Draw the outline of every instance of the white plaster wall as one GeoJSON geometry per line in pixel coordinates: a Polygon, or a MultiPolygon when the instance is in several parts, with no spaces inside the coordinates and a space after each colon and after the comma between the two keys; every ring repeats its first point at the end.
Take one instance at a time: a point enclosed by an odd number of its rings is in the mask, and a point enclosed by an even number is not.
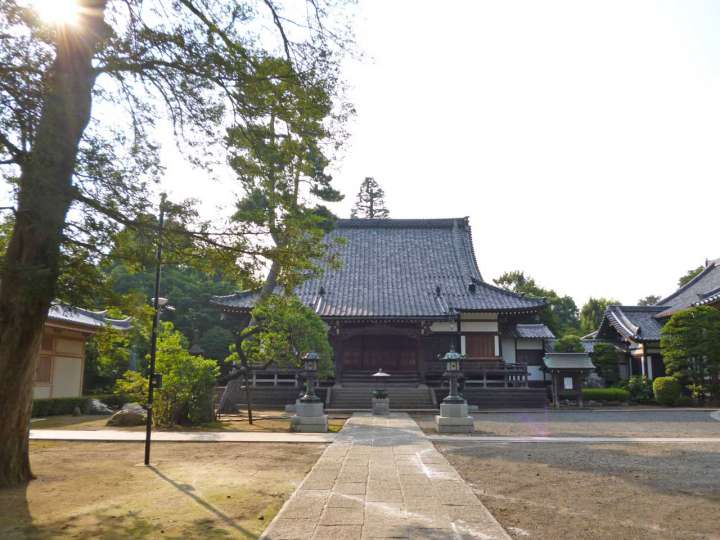
{"type": "Polygon", "coordinates": [[[498,332],[498,323],[495,321],[461,321],[461,329],[463,333],[468,332],[498,332]]]}
{"type": "Polygon", "coordinates": [[[83,341],[78,340],[60,339],[55,339],[55,349],[57,353],[66,354],[76,355],[81,356],[83,355],[83,341]]]}
{"type": "Polygon", "coordinates": [[[516,363],[515,348],[515,344],[513,338],[502,338],[502,358],[505,363],[516,363]]]}
{"type": "Polygon", "coordinates": [[[543,343],[541,339],[517,339],[517,350],[543,350],[543,343]]]}
{"type": "Polygon", "coordinates": [[[33,391],[33,399],[44,399],[50,397],[50,386],[34,386],[33,391]]]}
{"type": "Polygon", "coordinates": [[[76,397],[81,395],[82,365],[82,360],[78,358],[60,357],[55,357],[53,363],[52,397],[76,397]]]}
{"type": "Polygon", "coordinates": [[[431,328],[431,332],[457,332],[457,326],[455,322],[440,321],[432,323],[431,328]]]}

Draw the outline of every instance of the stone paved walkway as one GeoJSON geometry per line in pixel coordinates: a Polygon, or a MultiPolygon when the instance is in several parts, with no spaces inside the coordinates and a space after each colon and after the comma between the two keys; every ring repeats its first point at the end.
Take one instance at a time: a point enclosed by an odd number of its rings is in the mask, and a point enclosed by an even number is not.
{"type": "MultiPolygon", "coordinates": [[[[270,432],[175,432],[153,431],[152,436],[152,442],[217,442],[221,443],[244,442],[277,443],[331,443],[336,439],[336,433],[308,433],[270,432]]],[[[31,429],[29,439],[34,440],[60,440],[93,441],[137,442],[145,440],[145,431],[98,430],[31,429]]]]}
{"type": "Polygon", "coordinates": [[[477,498],[471,489],[407,414],[395,413],[385,417],[374,417],[367,413],[356,413],[349,420],[263,535],[263,540],[400,538],[415,539],[498,539],[509,540],[509,536],[477,498]]]}

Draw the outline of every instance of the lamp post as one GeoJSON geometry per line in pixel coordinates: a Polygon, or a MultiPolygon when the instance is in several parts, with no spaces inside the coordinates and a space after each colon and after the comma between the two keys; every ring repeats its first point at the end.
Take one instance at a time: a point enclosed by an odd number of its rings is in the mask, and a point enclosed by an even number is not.
{"type": "Polygon", "coordinates": [[[320,402],[320,398],[315,394],[314,383],[314,377],[318,370],[319,357],[318,353],[314,352],[308,352],[303,358],[303,364],[306,380],[306,388],[305,395],[300,398],[300,402],[309,403],[320,402]]]}
{"type": "Polygon", "coordinates": [[[167,306],[167,299],[159,297],[161,276],[164,218],[166,195],[163,193],[161,197],[158,226],[158,230],[154,292],[153,302],[154,312],[151,337],[150,364],[148,386],[148,394],[145,447],[144,464],[149,467],[150,461],[150,453],[154,391],[157,382],[156,377],[155,368],[157,348],[157,340],[160,314],[161,310],[167,306]]]}
{"type": "Polygon", "coordinates": [[[458,380],[461,374],[461,362],[463,358],[462,354],[455,351],[454,344],[451,344],[451,349],[444,355],[443,360],[445,364],[445,375],[450,379],[450,388],[448,396],[443,401],[443,403],[465,403],[464,398],[459,394],[458,387],[458,380]]]}

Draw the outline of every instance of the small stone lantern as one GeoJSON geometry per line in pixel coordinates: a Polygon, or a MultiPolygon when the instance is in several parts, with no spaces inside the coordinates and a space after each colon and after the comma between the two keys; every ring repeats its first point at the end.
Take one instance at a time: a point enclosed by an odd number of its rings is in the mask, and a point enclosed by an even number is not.
{"type": "Polygon", "coordinates": [[[449,378],[450,384],[450,388],[448,396],[443,401],[443,403],[465,403],[464,398],[459,394],[458,387],[458,380],[462,374],[461,371],[461,362],[463,358],[463,355],[455,351],[454,344],[451,344],[451,350],[445,354],[442,360],[445,364],[445,375],[449,378]]]}
{"type": "Polygon", "coordinates": [[[372,415],[385,415],[389,413],[389,398],[385,386],[385,379],[391,375],[380,369],[372,375],[375,380],[379,381],[380,385],[373,390],[372,405],[372,415]]]}
{"type": "Polygon", "coordinates": [[[318,370],[319,356],[317,352],[308,352],[303,358],[303,367],[305,372],[306,384],[306,389],[305,394],[300,399],[301,402],[319,402],[320,398],[315,393],[314,382],[318,370]]]}
{"type": "Polygon", "coordinates": [[[324,411],[324,406],[321,400],[315,393],[315,377],[318,370],[319,356],[316,352],[309,352],[303,358],[303,363],[306,379],[306,388],[305,393],[296,403],[296,413],[291,419],[291,430],[302,432],[328,432],[328,421],[327,416],[324,411]]]}
{"type": "Polygon", "coordinates": [[[440,405],[440,415],[436,416],[436,425],[438,433],[470,433],[474,431],[474,418],[468,414],[468,405],[464,398],[459,394],[458,387],[458,380],[461,375],[461,364],[463,355],[455,351],[453,343],[451,346],[450,351],[443,356],[442,360],[445,364],[445,375],[450,379],[450,387],[448,396],[444,399],[440,405]]]}

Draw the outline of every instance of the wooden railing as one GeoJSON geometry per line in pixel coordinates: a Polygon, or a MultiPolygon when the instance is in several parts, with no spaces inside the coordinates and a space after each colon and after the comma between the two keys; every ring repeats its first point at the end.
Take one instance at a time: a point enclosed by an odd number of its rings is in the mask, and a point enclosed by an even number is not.
{"type": "MultiPolygon", "coordinates": [[[[504,363],[500,357],[470,357],[464,359],[462,366],[463,374],[466,386],[471,386],[481,385],[484,389],[490,386],[515,387],[528,387],[528,373],[527,364],[523,363],[504,363]]],[[[446,382],[442,382],[444,387],[446,382]]]]}

